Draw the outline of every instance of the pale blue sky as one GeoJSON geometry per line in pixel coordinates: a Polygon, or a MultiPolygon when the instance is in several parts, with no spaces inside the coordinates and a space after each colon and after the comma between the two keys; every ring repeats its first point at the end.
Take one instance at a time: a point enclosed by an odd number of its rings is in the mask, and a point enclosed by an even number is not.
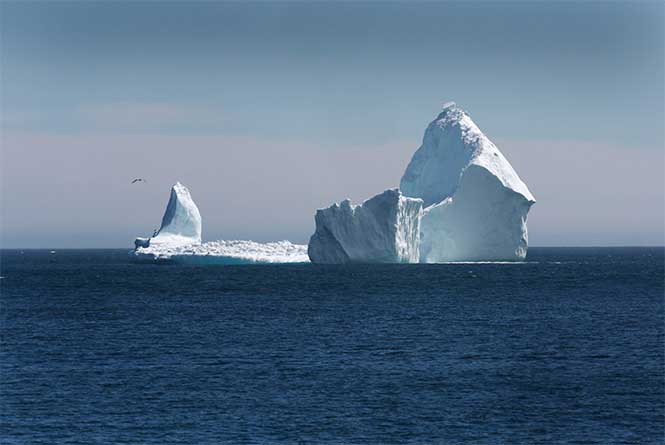
{"type": "Polygon", "coordinates": [[[356,202],[397,184],[407,161],[420,143],[424,129],[445,101],[454,99],[499,146],[538,199],[528,220],[532,245],[614,245],[663,244],[665,141],[665,8],[662,2],[501,3],[348,3],[1,2],[2,247],[129,247],[134,236],[149,234],[160,221],[171,184],[179,179],[189,187],[203,214],[204,238],[290,239],[304,243],[313,230],[314,210],[349,196],[356,202]],[[128,182],[134,176],[147,177],[148,185],[129,187],[128,182]]]}

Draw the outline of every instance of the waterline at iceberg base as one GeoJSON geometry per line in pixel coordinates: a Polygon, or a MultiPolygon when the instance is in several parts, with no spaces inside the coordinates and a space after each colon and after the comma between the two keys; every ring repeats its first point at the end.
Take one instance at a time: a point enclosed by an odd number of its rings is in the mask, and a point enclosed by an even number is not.
{"type": "Polygon", "coordinates": [[[201,243],[201,216],[187,188],[179,183],[174,186],[159,230],[153,238],[136,238],[134,253],[137,259],[205,264],[288,263],[312,262],[329,264],[354,263],[435,263],[477,261],[522,261],[526,257],[528,246],[527,216],[535,198],[497,147],[481,131],[466,112],[450,101],[425,130],[422,144],[414,154],[401,179],[399,189],[389,189],[355,206],[348,199],[316,211],[315,218],[316,228],[307,246],[284,241],[265,243],[251,241],[225,240],[201,243]]]}

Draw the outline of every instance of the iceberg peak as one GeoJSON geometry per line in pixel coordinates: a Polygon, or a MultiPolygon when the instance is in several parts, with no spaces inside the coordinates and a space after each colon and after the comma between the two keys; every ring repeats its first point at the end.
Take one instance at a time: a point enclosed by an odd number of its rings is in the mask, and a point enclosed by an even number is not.
{"type": "Polygon", "coordinates": [[[465,111],[454,103],[448,101],[438,116],[430,123],[425,131],[422,144],[414,154],[400,182],[401,191],[407,196],[423,199],[425,208],[421,225],[420,262],[441,262],[445,261],[521,259],[525,257],[528,243],[526,223],[528,212],[535,199],[525,184],[493,142],[488,139],[465,111]]]}
{"type": "Polygon", "coordinates": [[[194,202],[188,189],[181,182],[176,182],[172,187],[169,200],[164,214],[162,220],[160,228],[155,236],[149,240],[151,245],[158,244],[180,245],[197,244],[201,243],[202,224],[200,212],[194,202]]]}
{"type": "Polygon", "coordinates": [[[447,102],[441,112],[427,127],[420,147],[414,154],[400,182],[400,189],[407,196],[419,197],[424,200],[425,207],[438,203],[454,194],[462,180],[462,175],[467,167],[472,164],[486,168],[506,187],[524,196],[525,199],[533,203],[536,200],[509,163],[493,142],[489,140],[465,111],[453,102],[447,102]]]}
{"type": "Polygon", "coordinates": [[[441,111],[437,117],[437,120],[442,118],[448,114],[460,116],[463,111],[460,107],[457,106],[456,102],[452,101],[449,101],[444,103],[441,109],[441,111]]]}
{"type": "Polygon", "coordinates": [[[443,125],[451,125],[463,119],[466,114],[464,110],[456,104],[456,102],[451,101],[445,103],[434,121],[434,123],[438,121],[440,126],[443,125]]]}

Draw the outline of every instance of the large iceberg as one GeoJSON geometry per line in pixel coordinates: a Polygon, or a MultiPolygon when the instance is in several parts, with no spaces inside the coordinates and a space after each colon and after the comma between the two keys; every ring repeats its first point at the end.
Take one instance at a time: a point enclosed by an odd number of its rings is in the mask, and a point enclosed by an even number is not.
{"type": "Polygon", "coordinates": [[[338,263],[361,262],[390,263],[411,263],[419,261],[420,223],[422,212],[422,200],[403,196],[398,189],[390,189],[367,200],[360,205],[352,205],[348,199],[324,209],[317,210],[315,218],[316,229],[309,242],[308,254],[311,261],[317,263],[338,263]]]}
{"type": "Polygon", "coordinates": [[[245,264],[268,263],[297,263],[308,262],[307,246],[284,241],[267,243],[239,240],[224,240],[201,243],[202,222],[200,213],[187,188],[178,182],[172,188],[170,198],[163,216],[160,228],[152,238],[136,238],[134,254],[138,261],[161,262],[171,262],[197,264],[245,264]]]}
{"type": "Polygon", "coordinates": [[[523,260],[527,252],[528,240],[526,220],[529,209],[535,202],[534,197],[501,152],[480,130],[466,112],[453,103],[448,103],[426,130],[421,147],[414,154],[401,180],[400,189],[407,196],[421,198],[425,206],[421,224],[420,262],[434,263],[454,261],[523,260]]]}

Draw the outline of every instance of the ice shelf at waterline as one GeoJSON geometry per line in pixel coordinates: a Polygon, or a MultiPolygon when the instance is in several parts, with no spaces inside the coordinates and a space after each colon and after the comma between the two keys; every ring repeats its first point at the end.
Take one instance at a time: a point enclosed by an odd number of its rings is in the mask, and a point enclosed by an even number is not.
{"type": "Polygon", "coordinates": [[[426,129],[422,145],[414,154],[401,180],[400,187],[404,195],[423,199],[425,208],[421,224],[420,262],[436,263],[454,261],[521,260],[525,258],[528,246],[527,223],[527,213],[536,200],[507,160],[495,145],[479,129],[466,112],[453,103],[447,103],[437,117],[426,129]]]}
{"type": "Polygon", "coordinates": [[[246,240],[221,240],[198,244],[169,246],[164,244],[154,248],[140,248],[136,250],[135,254],[139,260],[193,264],[250,264],[273,263],[302,263],[309,262],[306,245],[300,245],[285,241],[262,243],[246,240]]]}
{"type": "Polygon", "coordinates": [[[134,254],[137,260],[146,261],[165,261],[181,263],[208,264],[245,264],[268,263],[291,263],[308,262],[307,246],[284,241],[265,243],[241,240],[224,240],[201,243],[202,223],[200,213],[187,188],[178,182],[173,186],[168,204],[163,217],[161,227],[153,238],[136,238],[134,254]]]}

